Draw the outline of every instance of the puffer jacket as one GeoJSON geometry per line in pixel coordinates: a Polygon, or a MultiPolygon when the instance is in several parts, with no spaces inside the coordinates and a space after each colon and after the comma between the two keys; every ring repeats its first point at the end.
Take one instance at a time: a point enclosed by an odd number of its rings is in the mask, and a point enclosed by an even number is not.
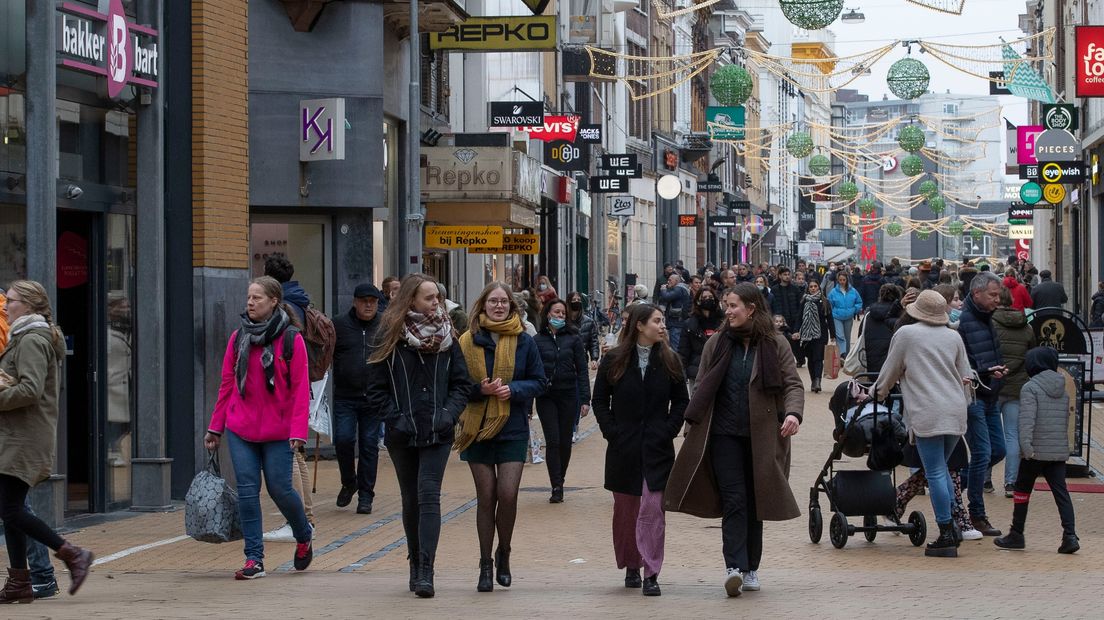
{"type": "Polygon", "coordinates": [[[568,321],[574,323],[578,331],[579,336],[583,343],[584,349],[588,355],[590,360],[597,361],[600,355],[600,351],[598,341],[598,330],[594,320],[580,311],[578,321],[568,321]]]}
{"type": "Polygon", "coordinates": [[[1092,299],[1092,303],[1090,313],[1090,327],[1104,327],[1104,291],[1099,291],[1093,294],[1092,299]]]}
{"type": "Polygon", "coordinates": [[[1013,309],[1021,311],[1028,308],[1033,308],[1033,303],[1031,295],[1026,288],[1013,277],[1005,277],[1002,282],[1004,287],[1010,291],[1013,301],[1012,305],[1013,309]]]}
{"type": "MultiPolygon", "coordinates": [[[[1066,461],[1070,455],[1068,428],[1070,417],[1070,405],[1066,389],[1066,382],[1063,374],[1049,368],[1037,373],[1025,384],[1020,396],[1019,437],[1022,457],[1042,461],[1066,461]]],[[[1057,353],[1050,349],[1037,348],[1027,353],[1026,365],[1030,368],[1046,356],[1052,356],[1051,364],[1057,365],[1057,353]]]]}
{"type": "Polygon", "coordinates": [[[863,302],[864,307],[869,307],[878,302],[878,298],[881,287],[884,281],[880,274],[872,272],[868,272],[862,279],[859,285],[860,292],[863,302]]]}
{"type": "Polygon", "coordinates": [[[992,316],[992,323],[998,336],[1001,355],[1004,363],[1009,368],[1009,373],[1003,380],[1003,385],[1000,391],[1000,397],[1010,400],[1018,400],[1022,388],[1029,378],[1024,364],[1026,353],[1037,345],[1034,331],[1029,325],[1023,312],[1006,307],[996,309],[992,316]]]}
{"type": "Polygon", "coordinates": [[[696,379],[702,353],[706,342],[720,327],[722,323],[722,316],[720,310],[716,310],[708,317],[696,314],[687,321],[684,328],[684,332],[679,340],[679,348],[678,352],[681,359],[688,379],[696,379]]]}
{"type": "Polygon", "coordinates": [[[590,389],[587,359],[582,338],[570,322],[554,335],[547,326],[540,331],[534,339],[541,358],[548,387],[547,392],[568,392],[577,394],[580,404],[590,404],[590,389]]]}
{"type": "Polygon", "coordinates": [[[997,334],[992,324],[992,313],[984,312],[976,306],[972,297],[968,296],[965,301],[959,323],[958,331],[964,342],[971,368],[977,372],[982,382],[976,392],[977,399],[989,402],[996,400],[1000,393],[1002,381],[993,377],[988,369],[1003,364],[997,334]]]}
{"type": "Polygon", "coordinates": [[[862,332],[864,343],[866,372],[875,373],[880,371],[886,359],[897,320],[900,315],[900,305],[890,302],[876,302],[869,307],[866,317],[862,325],[862,332]]]}
{"type": "Polygon", "coordinates": [[[363,321],[357,317],[355,307],[348,312],[333,319],[336,336],[333,364],[331,371],[334,387],[334,398],[341,400],[356,400],[365,398],[368,375],[368,360],[372,353],[377,330],[381,319],[379,313],[370,321],[363,321]]]}

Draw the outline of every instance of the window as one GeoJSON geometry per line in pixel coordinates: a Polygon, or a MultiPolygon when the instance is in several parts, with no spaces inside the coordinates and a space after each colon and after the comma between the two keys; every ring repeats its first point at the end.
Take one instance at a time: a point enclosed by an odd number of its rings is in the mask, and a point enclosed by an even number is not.
{"type": "Polygon", "coordinates": [[[944,115],[951,116],[957,116],[959,107],[957,103],[945,103],[943,106],[943,111],[944,115]]]}
{"type": "Polygon", "coordinates": [[[264,276],[264,264],[269,255],[275,253],[285,254],[295,268],[293,278],[304,288],[314,305],[324,312],[333,312],[329,307],[329,276],[331,248],[328,217],[298,216],[264,216],[254,215],[251,219],[250,241],[251,245],[251,277],[264,276]]]}
{"type": "MultiPolygon", "coordinates": [[[[650,103],[652,98],[644,98],[632,101],[630,97],[629,108],[629,135],[640,140],[648,140],[650,136],[650,103]]],[[[648,55],[646,49],[642,46],[631,42],[628,47],[630,55],[643,57],[648,55]]],[[[646,85],[644,81],[636,81],[632,85],[638,94],[646,91],[646,85]]]]}
{"type": "Polygon", "coordinates": [[[420,82],[421,94],[421,105],[436,114],[448,117],[448,108],[449,88],[448,55],[441,51],[429,51],[428,46],[428,35],[423,35],[420,82]]]}

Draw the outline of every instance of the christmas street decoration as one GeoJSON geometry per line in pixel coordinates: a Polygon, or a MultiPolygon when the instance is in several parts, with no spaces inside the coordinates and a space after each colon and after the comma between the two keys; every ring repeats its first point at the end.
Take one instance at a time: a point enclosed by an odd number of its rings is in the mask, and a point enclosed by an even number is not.
{"type": "Polygon", "coordinates": [[[779,4],[784,15],[792,24],[807,30],[819,30],[825,28],[838,18],[843,8],[844,0],[780,0],[779,4]]]}
{"type": "Polygon", "coordinates": [[[926,65],[917,59],[906,57],[897,61],[891,66],[887,75],[887,84],[891,92],[900,99],[909,100],[916,98],[927,92],[930,76],[926,65]]]}
{"type": "Polygon", "coordinates": [[[844,181],[839,188],[839,198],[844,201],[849,203],[855,200],[858,194],[858,187],[856,183],[852,181],[844,181]]]}
{"type": "Polygon", "coordinates": [[[929,200],[937,196],[938,192],[938,184],[934,181],[929,179],[920,183],[918,190],[920,195],[929,200]]]}
{"type": "Polygon", "coordinates": [[[957,15],[961,15],[966,0],[906,0],[910,3],[940,12],[957,15]]]}
{"type": "Polygon", "coordinates": [[[943,197],[936,195],[928,199],[928,205],[932,212],[937,216],[942,215],[945,210],[945,200],[943,197]]]}
{"type": "Polygon", "coordinates": [[[964,229],[964,225],[962,221],[956,219],[949,224],[948,229],[951,235],[958,236],[962,234],[964,229]]]}
{"type": "Polygon", "coordinates": [[[898,143],[902,150],[911,153],[915,153],[921,150],[925,144],[925,138],[923,129],[916,125],[907,125],[902,127],[898,134],[898,143]]]}
{"type": "Polygon", "coordinates": [[[653,5],[656,10],[657,19],[666,20],[686,14],[692,13],[707,7],[717,4],[721,0],[704,0],[700,2],[691,4],[684,8],[671,11],[665,11],[670,6],[658,0],[653,0],[653,5]]]}
{"type": "Polygon", "coordinates": [[[810,155],[815,147],[812,138],[808,132],[802,131],[796,131],[789,136],[786,143],[786,150],[794,157],[799,159],[804,158],[810,155]]]}
{"type": "Polygon", "coordinates": [[[831,159],[827,156],[822,154],[818,154],[811,157],[808,164],[809,172],[815,176],[824,176],[829,174],[831,170],[831,159]]]}
{"type": "Polygon", "coordinates": [[[902,159],[900,163],[900,168],[903,174],[910,177],[918,176],[924,172],[924,165],[923,161],[919,156],[912,154],[902,159]]]}
{"type": "Polygon", "coordinates": [[[876,210],[876,203],[874,199],[868,197],[858,200],[857,206],[860,212],[864,217],[873,214],[876,210]]]}
{"type": "Polygon", "coordinates": [[[710,79],[710,91],[720,104],[724,106],[735,106],[744,104],[751,95],[753,84],[752,77],[745,68],[735,65],[726,65],[717,70],[710,79]]]}
{"type": "Polygon", "coordinates": [[[901,235],[903,231],[902,224],[897,221],[893,221],[885,226],[885,233],[892,237],[897,237],[901,235]]]}

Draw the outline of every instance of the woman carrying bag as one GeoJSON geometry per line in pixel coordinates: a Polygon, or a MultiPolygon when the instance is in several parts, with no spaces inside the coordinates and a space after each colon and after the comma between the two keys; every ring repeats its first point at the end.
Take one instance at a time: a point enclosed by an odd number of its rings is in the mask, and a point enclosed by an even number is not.
{"type": "Polygon", "coordinates": [[[807,291],[802,297],[802,318],[799,330],[799,338],[807,360],[812,392],[817,393],[821,392],[821,381],[824,370],[824,352],[829,339],[835,337],[835,324],[832,318],[830,305],[822,294],[819,283],[814,279],[807,284],[807,291]]]}
{"type": "Polygon", "coordinates": [[[723,299],[727,327],[709,340],[703,353],[697,387],[685,415],[691,427],[667,484],[665,510],[709,518],[722,517],[723,555],[726,567],[724,586],[730,598],[759,588],[758,572],[763,549],[763,520],[780,521],[801,516],[789,484],[790,438],[798,432],[803,416],[804,392],[788,340],[775,329],[765,299],[754,285],[742,282],[724,293],[723,299]]]}

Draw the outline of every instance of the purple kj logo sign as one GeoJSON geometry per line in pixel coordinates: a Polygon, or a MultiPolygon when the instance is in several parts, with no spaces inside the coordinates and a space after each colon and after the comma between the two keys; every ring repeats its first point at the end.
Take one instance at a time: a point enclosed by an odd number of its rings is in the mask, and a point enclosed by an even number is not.
{"type": "Polygon", "coordinates": [[[331,99],[305,100],[300,102],[300,161],[345,160],[345,100],[340,98],[331,99]]]}

